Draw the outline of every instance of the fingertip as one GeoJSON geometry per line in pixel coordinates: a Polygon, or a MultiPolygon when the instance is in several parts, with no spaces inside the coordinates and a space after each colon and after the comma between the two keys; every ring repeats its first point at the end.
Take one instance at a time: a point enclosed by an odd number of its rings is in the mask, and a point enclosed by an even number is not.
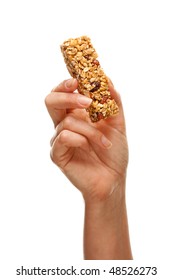
{"type": "Polygon", "coordinates": [[[109,88],[111,95],[115,100],[118,104],[118,105],[121,104],[121,95],[120,95],[118,91],[117,93],[117,91],[112,83],[109,83],[109,88]]]}
{"type": "Polygon", "coordinates": [[[52,89],[51,92],[56,92],[60,91],[65,92],[72,92],[77,89],[77,85],[78,85],[77,79],[71,78],[66,80],[65,80],[62,82],[57,86],[52,89]]]}
{"type": "Polygon", "coordinates": [[[77,86],[77,80],[73,78],[67,80],[66,81],[65,79],[64,84],[67,90],[68,88],[68,90],[71,89],[78,87],[77,86]]]}

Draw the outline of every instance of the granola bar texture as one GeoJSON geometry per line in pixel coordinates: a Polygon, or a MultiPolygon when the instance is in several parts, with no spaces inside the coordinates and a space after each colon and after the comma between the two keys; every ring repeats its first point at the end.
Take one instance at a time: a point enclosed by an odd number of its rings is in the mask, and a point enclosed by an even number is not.
{"type": "Polygon", "coordinates": [[[91,98],[93,100],[90,106],[87,110],[89,112],[89,116],[92,122],[96,122],[102,119],[106,119],[107,117],[116,115],[118,113],[119,109],[114,99],[112,99],[109,89],[108,83],[108,79],[100,65],[100,64],[97,58],[98,56],[93,46],[89,37],[85,36],[81,36],[81,37],[73,39],[66,40],[61,46],[61,50],[68,70],[71,76],[77,79],[78,83],[78,91],[79,93],[91,98]]]}

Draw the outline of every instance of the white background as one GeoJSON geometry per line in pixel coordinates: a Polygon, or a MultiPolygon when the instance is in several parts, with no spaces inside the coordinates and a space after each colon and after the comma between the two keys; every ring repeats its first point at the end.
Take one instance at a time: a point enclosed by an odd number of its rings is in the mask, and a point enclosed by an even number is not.
{"type": "Polygon", "coordinates": [[[52,123],[45,108],[44,99],[53,87],[63,80],[69,77],[59,47],[62,42],[70,37],[85,35],[89,36],[98,52],[101,64],[108,76],[110,76],[122,97],[125,112],[130,155],[127,182],[127,202],[131,242],[134,259],[141,265],[157,265],[168,270],[168,263],[173,250],[173,241],[172,219],[173,207],[172,203],[173,171],[173,135],[172,130],[173,112],[172,108],[173,84],[173,12],[172,0],[156,1],[152,0],[138,1],[110,1],[85,1],[73,0],[59,1],[47,0],[13,1],[5,0],[0,2],[0,138],[0,208],[1,222],[0,235],[1,273],[4,279],[15,279],[15,269],[23,265],[27,267],[42,265],[46,267],[66,263],[81,261],[83,257],[82,244],[84,206],[82,196],[68,181],[51,161],[49,157],[49,141],[54,131],[52,123]],[[11,278],[6,276],[11,273],[11,278]]]}

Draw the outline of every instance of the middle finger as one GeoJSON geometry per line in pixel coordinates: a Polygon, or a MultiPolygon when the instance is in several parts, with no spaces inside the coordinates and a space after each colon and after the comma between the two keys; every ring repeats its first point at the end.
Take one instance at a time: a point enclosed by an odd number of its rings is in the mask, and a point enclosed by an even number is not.
{"type": "Polygon", "coordinates": [[[77,93],[57,92],[52,92],[46,97],[45,101],[47,109],[54,123],[55,127],[63,120],[66,114],[66,110],[69,109],[81,109],[89,107],[92,101],[92,99],[77,93]]]}

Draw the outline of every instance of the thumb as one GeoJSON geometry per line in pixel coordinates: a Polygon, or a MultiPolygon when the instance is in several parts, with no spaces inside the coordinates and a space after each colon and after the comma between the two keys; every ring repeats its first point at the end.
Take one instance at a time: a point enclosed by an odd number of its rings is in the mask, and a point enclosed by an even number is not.
{"type": "Polygon", "coordinates": [[[113,122],[114,127],[115,127],[121,132],[124,134],[125,134],[126,129],[124,113],[123,106],[120,94],[118,93],[114,87],[113,83],[109,81],[109,89],[112,97],[116,102],[119,108],[119,113],[114,117],[110,118],[110,121],[113,122]]]}

